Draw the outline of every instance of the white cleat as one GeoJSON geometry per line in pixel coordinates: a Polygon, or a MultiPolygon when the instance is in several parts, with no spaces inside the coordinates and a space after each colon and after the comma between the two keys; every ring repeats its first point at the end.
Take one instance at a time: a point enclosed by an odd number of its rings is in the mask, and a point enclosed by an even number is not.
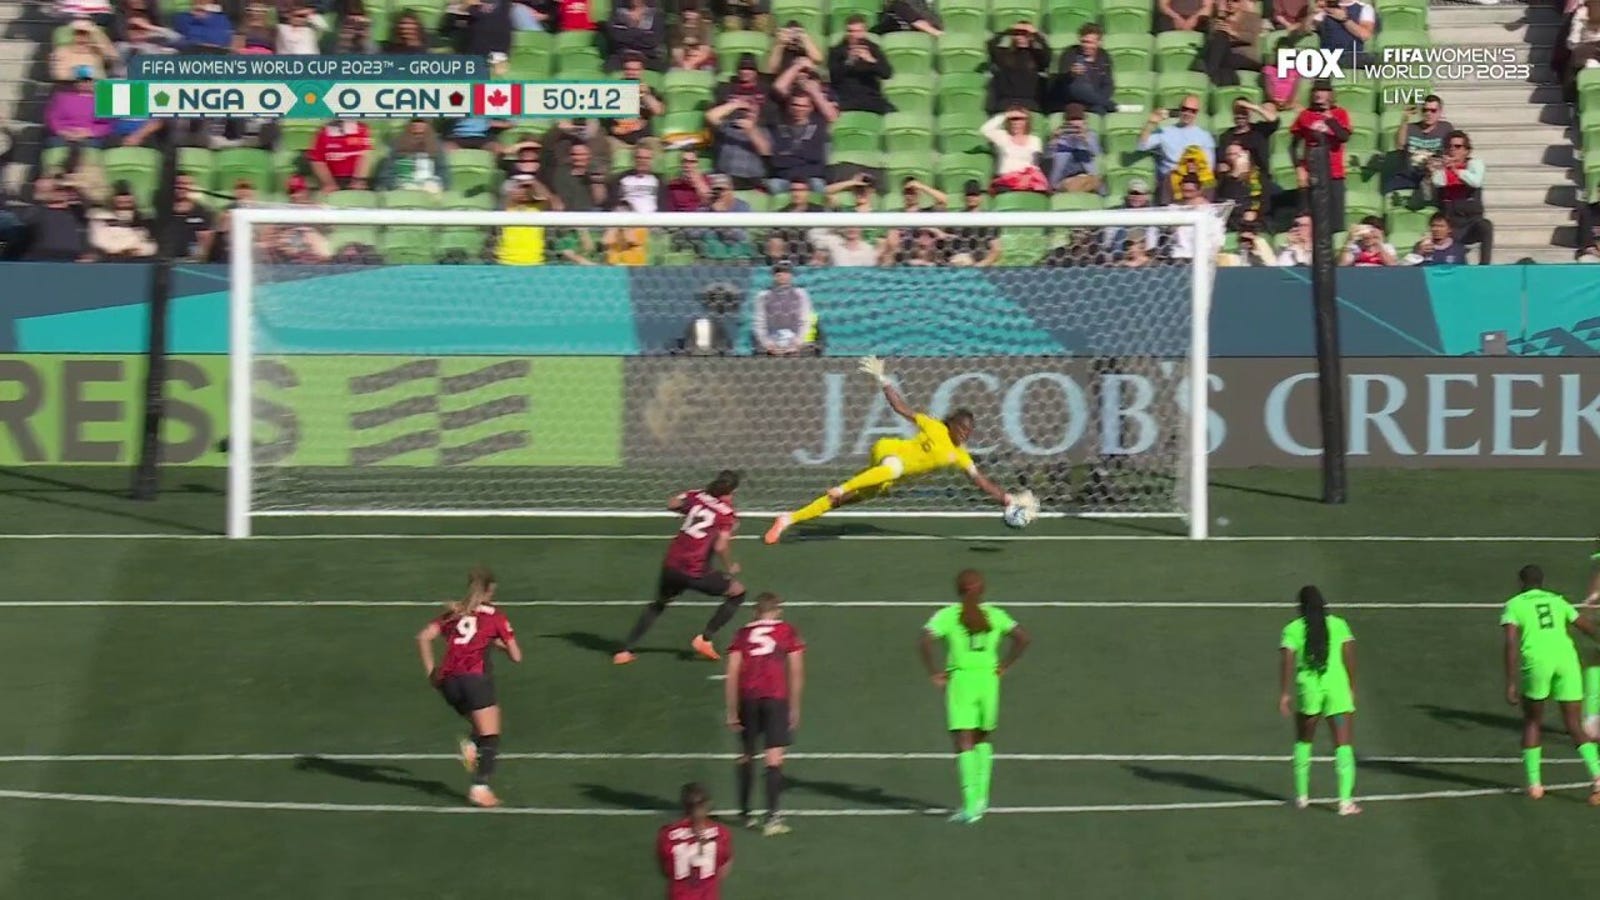
{"type": "Polygon", "coordinates": [[[788,824],[780,817],[772,817],[766,820],[762,828],[762,835],[765,837],[771,837],[789,834],[792,830],[788,824]]]}
{"type": "Polygon", "coordinates": [[[1362,808],[1352,801],[1345,801],[1340,803],[1338,810],[1338,816],[1353,816],[1362,813],[1362,808]]]}
{"type": "Polygon", "coordinates": [[[1294,807],[1298,810],[1303,810],[1309,808],[1310,802],[1309,797],[1305,796],[1297,796],[1293,802],[1294,807]]]}

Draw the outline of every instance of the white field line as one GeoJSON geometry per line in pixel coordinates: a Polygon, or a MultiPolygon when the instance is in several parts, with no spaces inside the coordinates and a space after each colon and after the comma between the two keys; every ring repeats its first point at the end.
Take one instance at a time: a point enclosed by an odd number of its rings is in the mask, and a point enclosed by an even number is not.
{"type": "MultiPolygon", "coordinates": [[[[448,753],[264,753],[160,754],[32,754],[0,755],[0,764],[53,763],[180,763],[287,762],[310,758],[341,762],[455,761],[459,757],[448,753]]],[[[1262,763],[1282,764],[1291,761],[1288,755],[1212,754],[1002,753],[994,754],[998,761],[1046,763],[1138,763],[1157,762],[1262,763]]],[[[571,762],[733,761],[736,753],[678,752],[510,752],[497,755],[500,760],[571,762]]],[[[801,752],[785,754],[787,759],[803,761],[950,761],[950,752],[801,752]]],[[[1361,756],[1357,763],[1382,764],[1449,765],[1513,765],[1521,763],[1521,757],[1427,756],[1361,756]]],[[[1544,760],[1548,764],[1577,764],[1579,759],[1558,758],[1544,760]]],[[[1318,757],[1317,761],[1331,761],[1333,757],[1318,757]]]]}
{"type": "MultiPolygon", "coordinates": [[[[548,817],[662,817],[670,811],[657,809],[503,807],[486,811],[464,806],[444,806],[229,800],[177,797],[139,796],[12,790],[0,789],[0,800],[7,800],[259,811],[518,815],[548,817]]],[[[991,807],[989,814],[1093,814],[1285,807],[1286,801],[1259,799],[1244,800],[1153,803],[991,807]]],[[[811,818],[849,818],[927,816],[948,815],[949,808],[822,808],[818,809],[785,809],[785,816],[811,818]]],[[[1371,803],[1485,797],[1521,793],[1517,788],[1491,788],[1369,795],[1355,798],[1360,802],[1371,803]]],[[[1566,790],[1590,787],[1588,781],[1548,786],[1547,790],[1566,790]]],[[[725,818],[735,814],[733,810],[719,810],[716,814],[725,818]]],[[[1317,804],[1332,804],[1333,800],[1318,798],[1317,804]]]]}
{"type": "MultiPolygon", "coordinates": [[[[1595,536],[1463,535],[1409,536],[1405,535],[1239,535],[1208,537],[1210,543],[1498,543],[1521,544],[1560,543],[1595,543],[1595,536]]],[[[488,534],[328,533],[312,534],[260,535],[244,541],[326,541],[331,540],[422,541],[483,541],[487,540],[628,542],[635,541],[665,541],[669,534],[598,534],[586,533],[528,534],[516,533],[488,534]]],[[[838,541],[877,542],[915,542],[948,541],[987,543],[1091,542],[1190,542],[1186,535],[1112,534],[1072,535],[985,534],[952,535],[880,534],[876,535],[842,535],[823,538],[798,538],[795,543],[838,541]]],[[[206,541],[229,540],[223,534],[101,533],[0,533],[0,540],[173,541],[206,541]]],[[[757,534],[735,536],[738,541],[760,540],[757,534]]]]}
{"type": "MultiPolygon", "coordinates": [[[[435,600],[178,600],[38,600],[0,601],[0,608],[159,608],[164,607],[187,608],[443,608],[443,602],[435,600]]],[[[1263,609],[1289,611],[1294,608],[1287,603],[1270,601],[1155,601],[1133,600],[1090,601],[1041,601],[1007,600],[1000,603],[1007,609],[1263,609]]],[[[1477,602],[1356,602],[1338,602],[1337,608],[1348,610],[1502,610],[1505,603],[1477,602]]],[[[942,604],[931,601],[797,601],[786,602],[786,608],[883,609],[936,610],[942,604]]],[[[512,608],[545,608],[560,607],[583,608],[638,607],[645,602],[641,599],[624,600],[569,600],[501,601],[496,606],[512,608]]],[[[677,606],[715,607],[718,601],[676,601],[677,606]]]]}

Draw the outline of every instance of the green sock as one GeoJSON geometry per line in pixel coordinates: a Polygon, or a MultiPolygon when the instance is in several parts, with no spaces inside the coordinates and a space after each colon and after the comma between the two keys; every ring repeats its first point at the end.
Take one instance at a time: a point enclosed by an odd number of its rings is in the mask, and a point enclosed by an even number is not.
{"type": "Polygon", "coordinates": [[[1356,763],[1353,747],[1347,745],[1337,747],[1335,751],[1335,766],[1339,797],[1341,803],[1352,801],[1356,775],[1356,763]]]}
{"type": "Polygon", "coordinates": [[[1542,785],[1541,767],[1542,753],[1542,747],[1532,747],[1523,749],[1523,758],[1528,786],[1542,785]]]}
{"type": "Polygon", "coordinates": [[[975,803],[977,796],[979,777],[980,761],[976,750],[962,752],[958,754],[958,768],[960,776],[963,810],[970,813],[976,808],[975,803]]]}
{"type": "Polygon", "coordinates": [[[977,802],[979,809],[987,809],[989,805],[993,768],[993,746],[987,742],[977,743],[973,751],[977,754],[978,764],[977,802]]]}
{"type": "Polygon", "coordinates": [[[1293,756],[1293,767],[1295,794],[1297,798],[1309,797],[1310,770],[1313,745],[1309,742],[1295,742],[1293,756]]]}
{"type": "Polygon", "coordinates": [[[1586,717],[1600,715],[1600,666],[1592,666],[1585,670],[1584,680],[1583,713],[1586,717]]]}
{"type": "Polygon", "coordinates": [[[1595,742],[1586,742],[1578,746],[1578,752],[1586,765],[1590,778],[1600,778],[1600,751],[1595,742]]]}

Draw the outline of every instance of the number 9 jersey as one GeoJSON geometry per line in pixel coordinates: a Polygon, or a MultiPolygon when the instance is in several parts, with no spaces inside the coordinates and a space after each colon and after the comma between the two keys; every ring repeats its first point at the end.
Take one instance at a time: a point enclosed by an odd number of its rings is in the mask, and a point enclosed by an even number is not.
{"type": "Polygon", "coordinates": [[[494,606],[482,605],[469,613],[448,612],[438,618],[436,622],[446,643],[446,654],[436,673],[436,677],[441,680],[451,676],[488,674],[487,653],[497,640],[509,640],[514,637],[514,630],[505,615],[494,606]]]}

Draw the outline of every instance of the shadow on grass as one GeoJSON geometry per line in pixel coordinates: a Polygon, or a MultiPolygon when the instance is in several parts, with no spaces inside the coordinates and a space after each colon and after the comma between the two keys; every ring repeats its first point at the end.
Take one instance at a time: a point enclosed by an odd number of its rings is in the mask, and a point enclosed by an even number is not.
{"type": "MultiPolygon", "coordinates": [[[[132,500],[128,490],[115,490],[82,482],[74,482],[13,468],[0,470],[0,498],[39,503],[98,516],[105,516],[186,533],[214,534],[217,530],[172,518],[135,512],[135,508],[151,510],[151,506],[135,506],[141,502],[132,500]],[[100,498],[116,501],[118,505],[99,505],[86,501],[91,498],[100,498]],[[85,498],[81,500],[68,499],[74,496],[85,498]],[[23,482],[20,486],[12,482],[23,482]]],[[[198,485],[185,485],[181,491],[163,491],[162,494],[183,493],[199,493],[205,490],[198,485]]]]}
{"type": "Polygon", "coordinates": [[[1201,773],[1155,768],[1143,765],[1130,764],[1124,767],[1134,776],[1147,781],[1176,786],[1192,790],[1232,795],[1255,800],[1285,801],[1283,796],[1257,787],[1232,782],[1201,773]]]}
{"type": "Polygon", "coordinates": [[[936,536],[931,533],[913,530],[885,528],[868,522],[858,521],[845,521],[833,523],[806,524],[798,527],[785,538],[785,541],[830,540],[848,537],[877,536],[936,536]]]}
{"type": "Polygon", "coordinates": [[[1444,707],[1434,704],[1415,704],[1414,708],[1425,713],[1436,720],[1459,729],[1478,727],[1519,733],[1523,725],[1521,714],[1500,713],[1444,707]]]}
{"type": "Polygon", "coordinates": [[[670,813],[678,808],[676,802],[670,799],[635,791],[625,790],[598,784],[582,784],[578,786],[583,796],[597,803],[616,808],[658,810],[670,813]]]}
{"type": "Polygon", "coordinates": [[[317,756],[305,756],[297,759],[294,765],[297,771],[317,773],[367,784],[379,784],[407,788],[435,798],[462,801],[464,792],[439,781],[418,778],[411,775],[410,771],[399,766],[330,759],[317,756]]]}
{"type": "Polygon", "coordinates": [[[919,799],[891,793],[878,786],[797,777],[786,774],[786,783],[792,788],[844,801],[858,806],[925,811],[942,808],[942,805],[919,799]]]}
{"type": "Polygon", "coordinates": [[[1247,485],[1216,481],[1212,481],[1211,486],[1216,489],[1232,491],[1279,499],[1283,499],[1311,503],[1320,503],[1322,499],[1320,495],[1284,491],[1247,485]]]}
{"type": "MultiPolygon", "coordinates": [[[[578,631],[542,634],[538,637],[559,640],[581,650],[605,655],[609,657],[621,649],[620,643],[616,639],[591,632],[578,631]]],[[[672,655],[681,660],[691,661],[697,658],[690,648],[643,647],[634,649],[637,656],[656,654],[672,655]]]]}
{"type": "Polygon", "coordinates": [[[1379,771],[1415,779],[1479,789],[1512,789],[1519,786],[1514,783],[1481,777],[1415,763],[1386,760],[1359,760],[1359,767],[1364,770],[1379,771]]]}

